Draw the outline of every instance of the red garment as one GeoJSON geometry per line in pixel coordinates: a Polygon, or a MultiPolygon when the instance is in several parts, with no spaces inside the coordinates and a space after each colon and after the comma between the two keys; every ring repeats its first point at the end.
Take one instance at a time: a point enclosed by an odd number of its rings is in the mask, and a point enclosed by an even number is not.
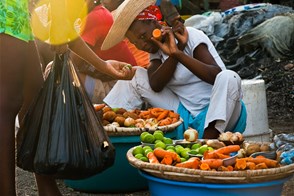
{"type": "Polygon", "coordinates": [[[153,19],[151,20],[156,20],[160,21],[162,19],[162,15],[158,6],[152,5],[150,5],[150,6],[146,8],[140,13],[139,14],[136,18],[138,20],[148,20],[153,19]]]}
{"type": "Polygon", "coordinates": [[[86,43],[90,45],[93,50],[101,59],[106,60],[116,60],[128,63],[132,65],[137,65],[134,57],[128,47],[126,43],[123,41],[119,43],[113,47],[107,50],[101,50],[102,44],[110,28],[113,23],[113,17],[111,13],[107,9],[100,5],[98,5],[89,13],[86,19],[86,23],[82,32],[81,36],[86,43]]]}

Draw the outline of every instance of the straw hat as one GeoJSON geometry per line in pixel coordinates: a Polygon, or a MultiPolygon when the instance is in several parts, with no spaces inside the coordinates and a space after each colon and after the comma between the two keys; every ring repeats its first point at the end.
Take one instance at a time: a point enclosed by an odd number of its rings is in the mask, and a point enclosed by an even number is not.
{"type": "Polygon", "coordinates": [[[136,17],[147,7],[156,3],[156,0],[125,0],[115,11],[114,18],[114,22],[105,39],[103,43],[101,48],[102,50],[106,50],[112,47],[121,41],[125,38],[125,35],[128,29],[133,22],[136,17]]]}

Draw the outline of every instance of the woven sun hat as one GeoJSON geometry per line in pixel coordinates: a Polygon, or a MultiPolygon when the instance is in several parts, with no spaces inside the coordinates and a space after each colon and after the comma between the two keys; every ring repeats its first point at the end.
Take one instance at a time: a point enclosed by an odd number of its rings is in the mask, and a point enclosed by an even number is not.
{"type": "Polygon", "coordinates": [[[125,38],[125,35],[128,29],[131,25],[137,16],[146,8],[151,5],[154,5],[156,2],[156,0],[125,0],[115,11],[113,16],[114,18],[114,22],[107,35],[103,43],[101,48],[102,50],[106,50],[112,47],[117,44],[125,38]]]}

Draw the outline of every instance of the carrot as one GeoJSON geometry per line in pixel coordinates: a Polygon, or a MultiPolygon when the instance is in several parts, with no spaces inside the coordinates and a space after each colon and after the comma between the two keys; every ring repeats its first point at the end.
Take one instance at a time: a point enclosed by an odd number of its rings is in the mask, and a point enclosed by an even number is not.
{"type": "Polygon", "coordinates": [[[255,163],[251,162],[246,162],[246,169],[253,170],[254,170],[256,166],[255,163]]]}
{"type": "Polygon", "coordinates": [[[94,105],[95,111],[99,111],[103,109],[106,105],[107,104],[96,104],[94,105]]]}
{"type": "Polygon", "coordinates": [[[234,170],[233,166],[229,165],[230,166],[225,167],[227,166],[221,166],[216,170],[219,171],[233,171],[234,170]]]}
{"type": "Polygon", "coordinates": [[[168,116],[172,118],[174,118],[178,120],[180,116],[178,116],[180,115],[172,111],[169,111],[169,112],[168,116]]]}
{"type": "Polygon", "coordinates": [[[164,157],[168,155],[169,156],[171,157],[173,161],[180,162],[181,162],[179,155],[175,152],[167,151],[163,149],[159,148],[155,148],[153,152],[155,156],[159,159],[163,159],[164,157]]]}
{"type": "Polygon", "coordinates": [[[154,29],[152,33],[152,36],[159,41],[161,41],[162,37],[162,34],[160,29],[154,29]]]}
{"type": "Polygon", "coordinates": [[[159,121],[166,118],[168,116],[169,110],[165,110],[159,114],[157,118],[158,122],[159,121]]]}
{"type": "Polygon", "coordinates": [[[144,119],[148,119],[150,116],[150,111],[148,110],[146,111],[141,111],[139,115],[140,118],[144,119]]]}
{"type": "Polygon", "coordinates": [[[233,152],[236,152],[240,150],[240,146],[238,145],[231,145],[223,147],[222,147],[213,151],[213,152],[227,155],[233,152]]]}
{"type": "Polygon", "coordinates": [[[246,160],[241,158],[242,159],[236,159],[235,168],[235,170],[245,170],[247,165],[246,164],[246,160]]]}
{"type": "Polygon", "coordinates": [[[198,169],[200,164],[200,159],[197,157],[192,157],[190,158],[186,161],[179,163],[178,163],[174,166],[178,167],[187,168],[194,169],[198,169]]]}
{"type": "Polygon", "coordinates": [[[150,113],[152,117],[157,118],[158,117],[160,113],[164,111],[164,109],[160,108],[150,108],[149,111],[150,109],[150,113]]]}
{"type": "Polygon", "coordinates": [[[248,161],[256,163],[254,164],[265,163],[268,168],[274,168],[279,166],[279,165],[278,161],[266,158],[257,158],[250,157],[246,158],[247,160],[248,161]]]}
{"type": "Polygon", "coordinates": [[[200,170],[211,170],[210,166],[206,163],[201,163],[200,166],[200,170]]]}
{"type": "Polygon", "coordinates": [[[208,151],[206,151],[203,153],[203,157],[204,161],[206,159],[215,159],[216,158],[216,154],[208,151]]]}
{"type": "Polygon", "coordinates": [[[158,125],[161,126],[170,125],[172,123],[172,119],[169,117],[168,117],[164,119],[160,121],[159,121],[158,125]]]}
{"type": "Polygon", "coordinates": [[[165,155],[163,159],[162,159],[160,163],[163,164],[168,165],[172,165],[173,161],[173,159],[171,155],[165,155]]]}
{"type": "Polygon", "coordinates": [[[266,164],[266,163],[263,162],[263,163],[256,164],[255,169],[267,169],[268,168],[266,164]]]}
{"type": "Polygon", "coordinates": [[[216,152],[215,154],[218,160],[219,159],[223,159],[228,158],[231,156],[219,153],[216,152]]]}
{"type": "Polygon", "coordinates": [[[147,155],[148,160],[149,158],[149,163],[159,163],[158,159],[157,158],[154,154],[153,152],[149,152],[147,155]]]}
{"type": "Polygon", "coordinates": [[[233,166],[229,165],[230,166],[227,166],[228,171],[233,171],[234,170],[233,166]]]}
{"type": "Polygon", "coordinates": [[[229,171],[227,167],[225,166],[221,166],[216,170],[219,171],[229,171]]]}
{"type": "Polygon", "coordinates": [[[254,158],[265,158],[265,156],[259,155],[254,158]]]}
{"type": "Polygon", "coordinates": [[[208,164],[211,169],[216,169],[223,165],[223,160],[221,159],[205,159],[207,160],[202,160],[201,163],[205,163],[208,164]]]}
{"type": "Polygon", "coordinates": [[[179,119],[177,118],[172,118],[172,120],[171,124],[178,122],[179,119]]]}
{"type": "Polygon", "coordinates": [[[205,151],[203,155],[203,159],[205,160],[206,159],[223,159],[228,158],[231,156],[223,154],[213,151],[205,151]]]}

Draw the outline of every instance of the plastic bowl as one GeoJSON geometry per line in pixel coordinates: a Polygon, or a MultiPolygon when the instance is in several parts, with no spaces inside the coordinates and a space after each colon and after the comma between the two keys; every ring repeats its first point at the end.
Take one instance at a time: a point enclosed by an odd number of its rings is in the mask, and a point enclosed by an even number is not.
{"type": "Polygon", "coordinates": [[[148,180],[150,194],[153,196],[171,195],[171,196],[175,195],[196,196],[194,195],[225,196],[246,196],[250,195],[269,196],[274,196],[281,195],[284,183],[290,179],[290,177],[278,180],[259,183],[239,184],[210,184],[200,183],[184,182],[169,180],[164,179],[155,177],[148,174],[139,170],[140,175],[141,175],[148,180]]]}

